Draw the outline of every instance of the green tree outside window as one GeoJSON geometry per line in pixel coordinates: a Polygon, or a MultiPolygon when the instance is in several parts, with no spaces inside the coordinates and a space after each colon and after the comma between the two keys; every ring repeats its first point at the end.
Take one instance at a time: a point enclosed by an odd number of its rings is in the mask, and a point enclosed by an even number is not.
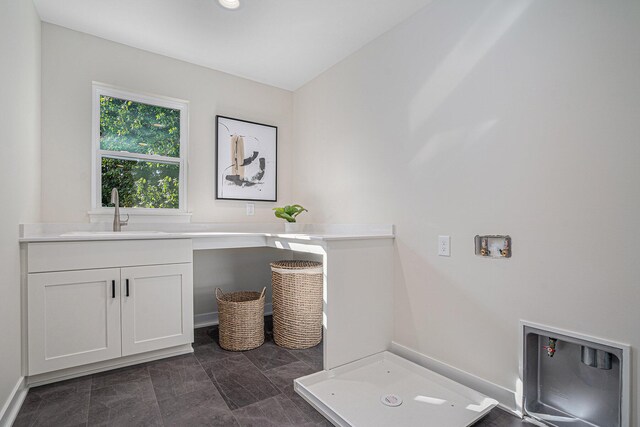
{"type": "Polygon", "coordinates": [[[101,176],[101,206],[110,206],[111,188],[119,188],[121,207],[179,209],[180,169],[180,110],[151,105],[108,96],[100,96],[100,124],[101,176]],[[159,157],[139,159],[128,157],[129,153],[159,157]]]}

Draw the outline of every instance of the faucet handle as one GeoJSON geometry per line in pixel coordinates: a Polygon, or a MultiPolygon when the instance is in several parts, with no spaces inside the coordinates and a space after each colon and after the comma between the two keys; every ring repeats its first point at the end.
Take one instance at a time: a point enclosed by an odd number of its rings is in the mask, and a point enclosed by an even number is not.
{"type": "Polygon", "coordinates": [[[129,214],[126,214],[126,220],[123,221],[120,217],[119,220],[121,225],[128,225],[128,223],[130,216],[129,214]]]}

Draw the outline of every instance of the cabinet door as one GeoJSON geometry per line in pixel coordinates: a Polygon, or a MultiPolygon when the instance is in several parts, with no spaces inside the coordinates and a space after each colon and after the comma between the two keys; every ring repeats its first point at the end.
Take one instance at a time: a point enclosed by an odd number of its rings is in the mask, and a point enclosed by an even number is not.
{"type": "Polygon", "coordinates": [[[105,360],[121,356],[120,303],[120,269],[99,269],[91,270],[28,274],[28,323],[29,375],[37,374],[105,360]]]}
{"type": "Polygon", "coordinates": [[[121,270],[122,316],[122,344],[123,356],[145,352],[193,342],[193,300],[192,263],[123,268],[121,270]]]}

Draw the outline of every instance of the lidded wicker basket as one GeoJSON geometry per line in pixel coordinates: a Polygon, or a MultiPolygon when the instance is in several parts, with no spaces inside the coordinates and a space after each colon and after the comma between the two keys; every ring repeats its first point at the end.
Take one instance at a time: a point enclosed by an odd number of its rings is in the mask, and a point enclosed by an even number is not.
{"type": "Polygon", "coordinates": [[[322,316],[323,270],[321,262],[305,261],[278,261],[271,264],[272,273],[273,311],[273,330],[274,340],[277,345],[291,349],[303,349],[315,346],[322,340],[322,316]]]}
{"type": "Polygon", "coordinates": [[[219,343],[223,349],[231,351],[242,351],[256,348],[264,343],[264,306],[266,287],[261,292],[243,291],[224,293],[220,288],[216,288],[216,298],[218,303],[219,319],[219,343]]]}

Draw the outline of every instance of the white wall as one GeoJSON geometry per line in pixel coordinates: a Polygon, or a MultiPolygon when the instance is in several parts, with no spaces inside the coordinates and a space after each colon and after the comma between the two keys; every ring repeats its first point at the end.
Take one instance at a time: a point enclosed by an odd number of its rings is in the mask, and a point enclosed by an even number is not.
{"type": "Polygon", "coordinates": [[[42,139],[43,161],[42,167],[43,197],[42,215],[45,222],[88,222],[87,212],[91,209],[91,85],[93,80],[137,91],[183,99],[190,101],[188,202],[193,222],[215,222],[276,221],[271,210],[275,203],[255,203],[255,217],[246,217],[244,202],[216,201],[214,191],[214,176],[215,118],[217,114],[278,126],[278,199],[286,203],[290,197],[290,166],[292,115],[292,96],[290,92],[102,39],[49,24],[42,23],[42,139]]]}
{"type": "Polygon", "coordinates": [[[194,310],[197,322],[208,319],[218,311],[215,295],[215,289],[219,287],[225,292],[229,292],[246,290],[261,291],[263,287],[267,287],[265,300],[265,304],[271,304],[272,300],[271,277],[270,263],[280,260],[300,259],[318,261],[322,262],[322,257],[316,254],[299,253],[284,249],[268,248],[242,248],[238,249],[225,249],[203,250],[194,251],[194,310]]]}
{"type": "MultiPolygon", "coordinates": [[[[91,84],[96,81],[143,92],[189,100],[189,149],[188,210],[193,212],[192,222],[281,222],[273,214],[272,207],[290,201],[291,175],[290,170],[293,93],[213,70],[133,48],[54,25],[42,23],[42,140],[43,222],[86,222],[91,208],[91,84]],[[246,216],[245,202],[216,201],[214,192],[215,118],[217,114],[278,126],[278,203],[255,202],[255,216],[246,216]]],[[[213,295],[215,286],[223,286],[225,291],[258,289],[270,280],[269,255],[262,251],[246,250],[244,268],[229,262],[234,256],[234,251],[218,251],[216,257],[207,259],[205,254],[196,253],[194,267],[196,317],[216,310],[213,295]]]]}
{"type": "MultiPolygon", "coordinates": [[[[603,1],[501,0],[438,0],[294,93],[294,198],[308,208],[311,222],[389,222],[397,224],[395,291],[395,341],[513,391],[518,379],[518,320],[524,319],[631,344],[636,354],[640,349],[640,262],[640,140],[640,4],[637,0],[603,1]],[[509,233],[513,239],[513,259],[487,260],[473,255],[474,234],[509,233]],[[437,235],[451,235],[451,258],[437,257],[437,235]]],[[[638,413],[639,356],[634,355],[634,426],[640,425],[638,413]]]]}
{"type": "Polygon", "coordinates": [[[18,225],[22,222],[35,222],[39,220],[40,204],[40,22],[31,1],[0,0],[0,72],[0,145],[4,162],[0,168],[0,196],[1,203],[0,226],[0,344],[0,424],[2,424],[3,409],[21,376],[20,287],[20,267],[18,237],[18,225]]]}
{"type": "Polygon", "coordinates": [[[292,259],[292,251],[270,248],[243,248],[237,249],[194,251],[194,310],[197,322],[210,318],[214,313],[217,317],[218,309],[214,290],[219,287],[224,292],[243,291],[261,291],[263,287],[267,288],[265,303],[271,304],[271,274],[270,263],[282,259],[292,259]]]}

